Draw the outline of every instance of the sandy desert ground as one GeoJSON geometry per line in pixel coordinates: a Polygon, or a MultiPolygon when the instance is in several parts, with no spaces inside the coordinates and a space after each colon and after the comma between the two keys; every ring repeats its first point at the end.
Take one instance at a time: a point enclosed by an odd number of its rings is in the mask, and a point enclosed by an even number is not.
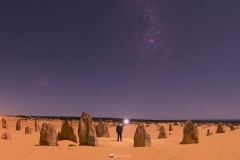
{"type": "MultiPolygon", "coordinates": [[[[200,139],[199,144],[189,144],[185,145],[179,144],[181,142],[183,135],[183,128],[180,126],[173,126],[172,135],[169,135],[168,128],[168,124],[160,124],[165,126],[168,135],[168,139],[157,139],[159,133],[157,130],[157,125],[152,123],[149,127],[146,128],[152,139],[152,147],[133,147],[133,138],[137,125],[133,124],[125,126],[123,134],[123,142],[116,141],[115,127],[110,124],[109,128],[110,138],[98,138],[99,143],[99,147],[80,146],[76,143],[69,141],[58,141],[59,146],[55,147],[51,146],[39,146],[39,141],[40,133],[33,130],[33,135],[26,135],[24,130],[27,125],[34,129],[34,120],[22,120],[22,130],[17,132],[15,128],[18,117],[6,117],[10,133],[12,139],[9,141],[0,139],[0,159],[3,160],[105,160],[110,159],[108,154],[114,154],[114,159],[153,160],[240,160],[240,130],[230,131],[230,129],[226,127],[226,133],[220,134],[215,134],[216,126],[207,127],[206,125],[200,126],[198,127],[200,139]],[[211,136],[206,136],[207,129],[211,129],[214,134],[211,136]]],[[[56,128],[57,132],[60,131],[62,122],[59,120],[38,120],[41,125],[44,121],[53,124],[56,128]]],[[[78,121],[74,121],[75,132],[77,133],[78,121]]],[[[0,136],[7,130],[0,128],[0,136]]]]}

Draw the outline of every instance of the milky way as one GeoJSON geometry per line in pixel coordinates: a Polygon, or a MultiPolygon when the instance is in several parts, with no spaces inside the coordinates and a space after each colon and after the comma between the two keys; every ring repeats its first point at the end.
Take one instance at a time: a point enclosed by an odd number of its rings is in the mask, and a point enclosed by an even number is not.
{"type": "Polygon", "coordinates": [[[135,9],[139,10],[140,13],[141,11],[142,20],[145,27],[144,32],[140,33],[137,33],[137,35],[141,35],[142,36],[137,36],[137,38],[141,37],[141,40],[139,45],[137,49],[136,47],[137,52],[142,59],[145,60],[158,59],[160,64],[163,61],[165,61],[167,57],[166,54],[169,54],[163,49],[166,47],[164,43],[164,39],[163,35],[165,22],[162,17],[163,17],[163,14],[162,9],[164,5],[163,1],[157,0],[151,0],[153,1],[145,0],[133,0],[132,3],[132,8],[135,9]]]}
{"type": "MultiPolygon", "coordinates": [[[[164,1],[160,0],[133,0],[128,2],[131,10],[137,10],[140,14],[141,22],[142,24],[138,27],[143,27],[143,30],[139,30],[135,35],[136,40],[137,38],[137,44],[134,48],[135,52],[131,54],[136,54],[141,64],[140,68],[141,68],[143,76],[146,76],[150,74],[154,74],[157,79],[163,77],[167,69],[166,65],[170,60],[171,54],[172,54],[166,41],[167,40],[166,33],[166,26],[167,22],[164,18],[165,14],[163,9],[165,6],[164,1]]],[[[133,16],[137,17],[137,14],[133,16]]]]}

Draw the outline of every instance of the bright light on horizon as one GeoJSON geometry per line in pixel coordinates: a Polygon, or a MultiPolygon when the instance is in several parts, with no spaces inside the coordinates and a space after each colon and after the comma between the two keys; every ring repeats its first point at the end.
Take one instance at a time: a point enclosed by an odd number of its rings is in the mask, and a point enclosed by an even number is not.
{"type": "Polygon", "coordinates": [[[128,119],[124,119],[124,124],[128,124],[129,122],[129,120],[128,119]]]}

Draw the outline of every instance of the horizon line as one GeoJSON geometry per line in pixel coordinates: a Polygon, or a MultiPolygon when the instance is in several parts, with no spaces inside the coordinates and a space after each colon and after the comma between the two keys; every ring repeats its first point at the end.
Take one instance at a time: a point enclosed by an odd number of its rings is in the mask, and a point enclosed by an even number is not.
{"type": "MultiPolygon", "coordinates": [[[[180,122],[192,120],[191,121],[210,121],[214,122],[215,121],[233,121],[240,122],[240,118],[198,118],[194,119],[188,118],[190,119],[156,119],[138,118],[128,118],[110,117],[101,117],[95,116],[97,117],[92,117],[93,119],[98,120],[102,119],[105,120],[119,120],[128,119],[134,121],[151,121],[155,122],[159,121],[163,122],[164,121],[170,121],[175,122],[180,121],[180,122]]],[[[61,116],[43,115],[10,115],[0,115],[0,116],[5,117],[19,117],[28,118],[32,117],[37,118],[44,118],[61,119],[66,119],[70,118],[75,119],[82,117],[80,116],[61,116]]]]}

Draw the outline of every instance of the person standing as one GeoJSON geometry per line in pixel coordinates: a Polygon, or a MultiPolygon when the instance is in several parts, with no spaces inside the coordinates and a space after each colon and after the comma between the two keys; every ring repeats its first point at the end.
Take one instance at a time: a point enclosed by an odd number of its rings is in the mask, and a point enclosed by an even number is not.
{"type": "Polygon", "coordinates": [[[122,141],[122,136],[123,128],[124,126],[119,122],[116,128],[116,133],[118,134],[117,141],[120,141],[118,140],[122,141]]]}

